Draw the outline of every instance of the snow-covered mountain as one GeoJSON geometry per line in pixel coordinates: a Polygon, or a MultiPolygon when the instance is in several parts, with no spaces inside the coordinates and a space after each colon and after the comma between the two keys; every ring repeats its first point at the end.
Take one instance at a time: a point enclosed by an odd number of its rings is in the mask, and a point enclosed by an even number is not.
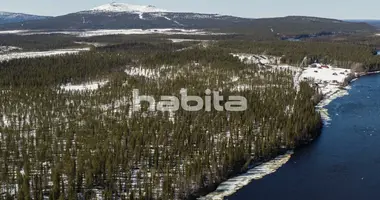
{"type": "Polygon", "coordinates": [[[145,13],[164,12],[168,12],[167,10],[156,8],[155,6],[149,5],[135,5],[124,3],[109,3],[111,4],[106,4],[101,6],[90,9],[90,11],[97,12],[119,12],[138,13],[145,13]]]}
{"type": "Polygon", "coordinates": [[[50,17],[42,16],[32,15],[28,14],[18,13],[4,12],[0,12],[0,24],[12,23],[21,22],[32,20],[39,20],[48,18],[50,17]]]}
{"type": "Polygon", "coordinates": [[[263,35],[267,34],[272,35],[284,35],[302,33],[317,33],[322,31],[331,32],[354,32],[373,31],[375,28],[364,23],[344,23],[338,20],[306,17],[299,16],[261,19],[255,19],[238,17],[225,15],[190,12],[186,12],[170,11],[150,5],[135,5],[123,3],[110,3],[90,9],[56,17],[30,21],[23,21],[22,23],[0,24],[0,30],[58,30],[121,29],[157,29],[161,28],[182,29],[209,29],[230,32],[254,32],[263,35]]]}
{"type": "Polygon", "coordinates": [[[17,24],[9,24],[0,26],[0,29],[55,29],[63,30],[64,29],[143,29],[166,28],[180,28],[195,29],[216,28],[234,26],[239,25],[241,22],[248,23],[252,21],[252,19],[248,19],[230,16],[226,16],[215,14],[189,13],[170,11],[150,5],[135,5],[123,3],[111,3],[96,7],[91,9],[43,20],[25,22],[17,24]]]}

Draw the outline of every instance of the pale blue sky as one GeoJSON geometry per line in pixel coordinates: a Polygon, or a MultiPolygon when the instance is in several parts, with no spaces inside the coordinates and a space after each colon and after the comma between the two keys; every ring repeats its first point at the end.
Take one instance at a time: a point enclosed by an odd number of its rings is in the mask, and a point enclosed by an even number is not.
{"type": "MultiPolygon", "coordinates": [[[[294,15],[301,15],[325,17],[344,19],[380,19],[378,15],[380,12],[380,1],[376,0],[323,0],[119,0],[118,3],[125,3],[146,5],[150,4],[163,9],[175,11],[189,11],[205,13],[213,13],[228,14],[238,16],[255,18],[294,15]]],[[[50,15],[55,16],[69,13],[89,9],[104,4],[113,2],[111,0],[0,0],[0,11],[20,12],[43,15],[50,15]]]]}

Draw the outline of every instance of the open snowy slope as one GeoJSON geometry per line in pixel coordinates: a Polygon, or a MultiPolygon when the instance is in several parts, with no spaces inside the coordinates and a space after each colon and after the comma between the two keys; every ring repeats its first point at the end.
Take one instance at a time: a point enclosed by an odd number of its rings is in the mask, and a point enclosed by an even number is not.
{"type": "Polygon", "coordinates": [[[3,54],[0,55],[0,63],[4,61],[8,61],[10,60],[24,58],[28,58],[43,57],[60,55],[69,54],[75,54],[84,51],[88,51],[91,49],[89,48],[82,48],[80,49],[62,49],[46,51],[26,52],[18,52],[3,54]]]}
{"type": "Polygon", "coordinates": [[[79,37],[90,37],[108,35],[138,35],[151,34],[174,35],[226,35],[226,33],[222,33],[210,32],[204,30],[198,29],[180,29],[169,28],[165,29],[103,29],[95,30],[73,31],[44,31],[22,30],[0,31],[0,35],[9,34],[21,35],[25,36],[30,35],[39,35],[60,34],[71,35],[79,37]]]}
{"type": "Polygon", "coordinates": [[[109,81],[108,80],[106,81],[98,81],[86,83],[80,84],[75,85],[70,83],[65,85],[60,86],[61,89],[67,91],[89,91],[96,90],[106,85],[109,81]]]}
{"type": "Polygon", "coordinates": [[[124,3],[109,3],[111,4],[107,4],[96,7],[92,9],[90,9],[90,11],[97,12],[120,12],[139,13],[165,12],[169,12],[165,10],[154,7],[156,6],[148,5],[136,5],[124,3]]]}

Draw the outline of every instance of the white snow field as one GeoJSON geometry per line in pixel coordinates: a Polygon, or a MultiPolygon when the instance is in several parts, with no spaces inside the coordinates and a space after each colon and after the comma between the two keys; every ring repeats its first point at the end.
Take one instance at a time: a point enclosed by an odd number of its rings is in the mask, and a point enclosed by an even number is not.
{"type": "Polygon", "coordinates": [[[88,51],[91,49],[89,48],[83,48],[79,49],[63,49],[47,51],[33,52],[19,52],[4,54],[0,54],[0,62],[4,61],[8,61],[14,59],[26,58],[45,57],[58,55],[71,54],[75,54],[84,51],[88,51]]]}
{"type": "Polygon", "coordinates": [[[22,48],[11,46],[0,46],[0,55],[2,53],[6,53],[10,51],[21,50],[22,50],[22,48]]]}
{"type": "Polygon", "coordinates": [[[77,44],[86,45],[97,47],[103,47],[111,44],[105,43],[91,42],[84,42],[78,41],[73,43],[77,44]]]}
{"type": "Polygon", "coordinates": [[[4,31],[0,31],[0,34],[7,34],[24,35],[22,36],[31,35],[41,35],[58,34],[62,34],[71,35],[79,37],[89,37],[109,35],[138,35],[151,34],[174,35],[225,35],[228,33],[218,33],[210,32],[198,29],[178,29],[168,28],[166,29],[105,29],[97,30],[75,31],[38,31],[24,30],[4,31]]]}
{"type": "Polygon", "coordinates": [[[349,86],[345,87],[345,89],[342,89],[342,86],[346,78],[348,78],[351,73],[351,70],[336,67],[329,65],[323,65],[319,63],[314,63],[307,68],[303,70],[299,80],[309,80],[317,84],[320,91],[324,96],[324,99],[316,106],[321,114],[322,118],[324,121],[325,125],[328,125],[331,120],[328,114],[328,110],[325,108],[329,103],[337,98],[348,95],[349,86]]]}
{"type": "Polygon", "coordinates": [[[111,4],[107,4],[96,7],[90,10],[90,11],[97,12],[119,12],[138,13],[145,13],[164,12],[169,12],[169,11],[162,9],[154,7],[156,6],[148,5],[136,5],[124,3],[109,3],[111,4]]]}
{"type": "Polygon", "coordinates": [[[304,70],[301,76],[301,78],[306,79],[313,79],[317,83],[322,83],[326,82],[331,83],[335,82],[335,84],[339,84],[343,83],[350,73],[350,70],[334,67],[330,65],[323,65],[326,67],[322,67],[322,65],[318,63],[316,63],[312,65],[316,66],[314,67],[310,66],[304,70]]]}
{"type": "Polygon", "coordinates": [[[98,82],[83,83],[85,84],[74,85],[70,84],[64,85],[60,87],[62,90],[71,91],[91,91],[96,90],[106,85],[109,81],[96,81],[98,82]]]}
{"type": "Polygon", "coordinates": [[[206,40],[190,39],[181,39],[169,38],[171,39],[166,39],[174,43],[190,42],[208,42],[211,40],[206,40]]]}
{"type": "Polygon", "coordinates": [[[81,37],[89,37],[107,35],[132,35],[153,34],[174,35],[222,35],[225,33],[213,33],[201,30],[195,29],[172,29],[168,28],[170,29],[144,29],[146,30],[140,29],[126,29],[106,30],[96,30],[92,31],[80,32],[78,36],[81,37]]]}
{"type": "Polygon", "coordinates": [[[7,30],[5,31],[0,31],[0,34],[19,34],[24,32],[28,32],[25,30],[7,30]]]}
{"type": "Polygon", "coordinates": [[[309,81],[315,84],[317,84],[320,91],[325,97],[325,99],[330,99],[331,96],[336,96],[336,92],[341,92],[345,93],[347,91],[340,89],[346,78],[348,78],[352,74],[351,70],[347,69],[340,68],[330,65],[318,63],[314,63],[305,68],[298,67],[285,64],[280,64],[281,58],[273,56],[263,55],[247,54],[242,53],[238,54],[231,54],[238,58],[243,62],[250,64],[258,64],[262,66],[268,66],[274,69],[290,70],[294,72],[294,80],[295,86],[299,85],[299,81],[309,81]]]}

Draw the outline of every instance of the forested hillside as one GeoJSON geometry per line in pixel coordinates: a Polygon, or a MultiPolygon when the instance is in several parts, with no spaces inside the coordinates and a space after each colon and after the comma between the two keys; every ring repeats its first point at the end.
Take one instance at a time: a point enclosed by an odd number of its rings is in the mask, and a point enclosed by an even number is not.
{"type": "Polygon", "coordinates": [[[300,64],[305,57],[309,59],[307,65],[317,61],[323,63],[332,63],[344,68],[353,69],[360,72],[375,71],[380,70],[380,56],[375,55],[374,53],[375,48],[371,45],[365,45],[364,43],[358,44],[355,42],[334,43],[325,41],[323,42],[314,42],[310,41],[300,42],[278,41],[266,41],[256,42],[236,41],[232,42],[226,41],[228,42],[221,42],[217,44],[220,48],[231,49],[236,52],[246,52],[258,54],[265,54],[274,55],[282,57],[282,62],[292,64],[300,64]]]}
{"type": "Polygon", "coordinates": [[[88,52],[73,55],[13,60],[0,63],[0,169],[0,196],[5,199],[97,199],[101,197],[108,199],[190,199],[200,194],[201,189],[213,187],[229,177],[245,170],[252,163],[269,159],[288,149],[292,149],[316,137],[321,127],[321,118],[314,108],[315,102],[311,101],[317,90],[305,82],[299,84],[299,90],[294,84],[292,71],[266,68],[255,64],[246,64],[229,54],[234,51],[246,51],[245,45],[240,49],[235,49],[240,43],[221,43],[222,48],[214,43],[205,46],[192,43],[176,44],[165,42],[136,42],[96,48],[88,52]],[[161,95],[179,95],[181,88],[187,88],[189,94],[205,95],[206,89],[220,92],[222,96],[240,95],[248,99],[248,110],[241,112],[222,112],[201,110],[197,112],[148,112],[144,103],[142,112],[132,112],[132,89],[139,89],[141,94],[155,95],[156,99],[161,95]],[[67,90],[65,86],[104,80],[108,83],[93,90],[67,90]]]}
{"type": "Polygon", "coordinates": [[[229,191],[235,191],[250,180],[273,173],[278,155],[285,157],[279,163],[286,163],[290,157],[289,152],[313,141],[320,135],[327,113],[320,104],[344,92],[343,86],[353,79],[369,72],[380,71],[380,36],[377,28],[366,23],[314,17],[298,16],[253,19],[225,15],[170,11],[150,6],[133,5],[122,3],[111,3],[91,9],[54,17],[23,16],[36,20],[26,21],[12,17],[14,23],[0,24],[0,199],[13,200],[98,200],[102,199],[111,200],[193,200],[215,191],[219,196],[232,194],[216,188],[230,178],[236,186],[229,191]],[[232,95],[246,98],[247,109],[236,112],[226,109],[234,103],[232,95]],[[182,108],[160,111],[163,102],[167,97],[180,100],[182,108]],[[196,101],[183,102],[186,96],[198,96],[204,105],[196,111],[187,111],[183,108],[194,106],[196,101]],[[235,178],[250,169],[256,170],[260,175],[248,173],[249,179],[243,174],[243,184],[235,178]],[[153,103],[141,102],[145,95],[150,96],[153,103]]]}

